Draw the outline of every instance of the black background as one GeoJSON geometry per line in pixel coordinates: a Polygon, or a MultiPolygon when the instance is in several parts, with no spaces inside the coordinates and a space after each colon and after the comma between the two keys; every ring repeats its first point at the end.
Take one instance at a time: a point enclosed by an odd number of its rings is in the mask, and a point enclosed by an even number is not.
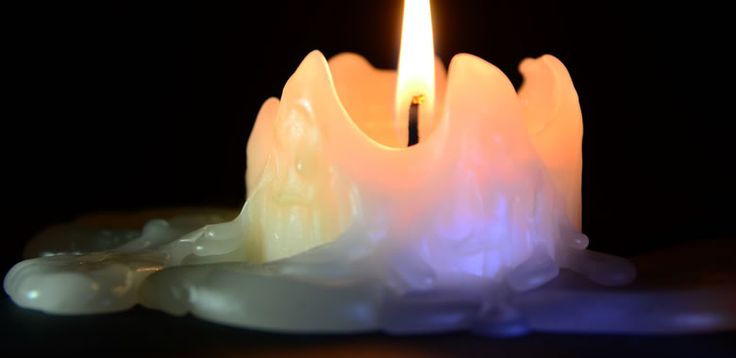
{"type": "MultiPolygon", "coordinates": [[[[87,212],[183,205],[241,205],[244,200],[245,145],[257,111],[266,97],[279,96],[283,85],[309,50],[319,49],[328,57],[346,51],[359,52],[377,67],[396,68],[400,33],[401,1],[308,1],[267,1],[218,4],[211,2],[167,4],[116,2],[29,4],[8,9],[4,50],[6,90],[2,130],[5,217],[2,258],[4,271],[19,260],[23,244],[38,230],[87,212]]],[[[634,255],[691,240],[736,237],[733,145],[732,58],[727,53],[733,45],[729,12],[704,2],[647,4],[607,1],[433,0],[436,52],[447,64],[455,53],[470,52],[498,65],[517,85],[521,82],[516,67],[523,58],[550,53],[560,58],[570,71],[580,97],[585,125],[583,190],[584,230],[591,238],[591,248],[621,255],[634,255]]]]}

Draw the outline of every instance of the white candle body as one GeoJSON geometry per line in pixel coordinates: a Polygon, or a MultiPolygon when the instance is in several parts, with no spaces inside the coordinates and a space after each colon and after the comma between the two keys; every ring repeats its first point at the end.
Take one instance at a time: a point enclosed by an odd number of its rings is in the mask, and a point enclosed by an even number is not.
{"type": "Polygon", "coordinates": [[[342,54],[329,62],[317,51],[309,54],[286,85],[281,100],[269,99],[262,107],[248,144],[247,202],[236,219],[218,225],[219,217],[203,216],[149,223],[140,237],[102,254],[62,254],[23,261],[6,276],[5,289],[17,304],[54,313],[87,313],[123,310],[137,303],[176,314],[190,312],[206,319],[241,326],[289,331],[349,332],[382,329],[393,332],[424,332],[483,326],[508,320],[507,295],[534,289],[556,277],[560,267],[572,268],[603,284],[623,284],[633,279],[633,268],[626,262],[609,256],[586,257],[587,238],[579,232],[582,122],[575,89],[564,66],[551,56],[525,61],[521,67],[526,82],[518,95],[502,71],[475,56],[462,54],[453,59],[446,77],[442,66],[437,65],[435,124],[419,145],[399,149],[393,124],[395,72],[376,70],[358,55],[342,54]],[[190,232],[194,223],[207,226],[190,232]]]}

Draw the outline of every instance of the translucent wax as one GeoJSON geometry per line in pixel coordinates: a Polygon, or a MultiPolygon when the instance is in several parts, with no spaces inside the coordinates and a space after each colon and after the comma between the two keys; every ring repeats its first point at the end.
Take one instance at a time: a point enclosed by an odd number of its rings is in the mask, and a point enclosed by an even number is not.
{"type": "MultiPolygon", "coordinates": [[[[606,317],[584,314],[577,325],[560,317],[565,302],[582,309],[592,302],[636,304],[628,295],[621,301],[607,291],[579,291],[546,285],[565,267],[603,285],[623,285],[634,279],[634,267],[626,260],[585,250],[589,239],[580,232],[580,195],[582,120],[575,90],[566,68],[553,56],[525,60],[520,67],[526,81],[518,94],[499,68],[466,53],[452,59],[447,76],[438,62],[436,74],[436,124],[417,146],[399,149],[393,123],[395,72],[374,69],[359,55],[342,53],[328,62],[316,51],[309,54],[285,86],[281,99],[268,99],[262,107],[248,143],[247,201],[235,219],[226,222],[226,215],[209,213],[148,222],[141,232],[128,231],[84,232],[70,228],[49,232],[32,246],[41,256],[18,263],[5,277],[5,291],[21,306],[57,314],[81,314],[120,311],[137,304],[178,315],[190,313],[207,320],[242,327],[289,332],[357,332],[378,330],[406,334],[468,329],[485,334],[514,334],[531,329],[606,332],[606,317]]],[[[673,332],[669,311],[651,315],[645,327],[635,315],[617,321],[616,332],[673,332]]],[[[684,327],[684,331],[714,328],[697,321],[684,327]]]]}

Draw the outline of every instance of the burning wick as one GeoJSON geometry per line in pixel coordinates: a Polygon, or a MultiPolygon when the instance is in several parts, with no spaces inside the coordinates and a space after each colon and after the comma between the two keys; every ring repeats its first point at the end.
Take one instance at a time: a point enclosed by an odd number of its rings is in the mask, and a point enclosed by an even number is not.
{"type": "Polygon", "coordinates": [[[419,105],[423,103],[424,99],[424,95],[413,96],[411,103],[409,111],[409,136],[408,147],[419,143],[419,139],[418,134],[418,125],[419,109],[419,105]]]}

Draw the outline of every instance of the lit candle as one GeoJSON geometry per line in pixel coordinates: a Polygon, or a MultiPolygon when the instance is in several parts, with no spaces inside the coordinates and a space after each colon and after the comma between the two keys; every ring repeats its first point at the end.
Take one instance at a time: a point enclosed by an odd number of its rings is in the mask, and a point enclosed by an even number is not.
{"type": "MultiPolygon", "coordinates": [[[[280,331],[341,332],[383,330],[400,334],[473,328],[487,333],[497,329],[514,331],[523,314],[549,331],[569,327],[546,320],[548,311],[517,310],[512,302],[517,297],[554,279],[562,266],[578,272],[603,285],[621,285],[633,280],[634,268],[625,260],[585,250],[588,240],[580,231],[580,205],[582,118],[575,89],[564,65],[551,55],[523,61],[520,69],[526,80],[518,94],[502,71],[474,55],[460,54],[451,61],[448,72],[434,58],[428,0],[406,0],[399,73],[375,69],[357,54],[340,54],[328,62],[318,50],[309,54],[286,84],[281,99],[268,99],[260,110],[247,146],[247,201],[236,219],[224,223],[221,214],[193,215],[148,222],[141,234],[121,246],[81,254],[57,249],[50,254],[18,263],[5,278],[5,290],[18,305],[52,313],[77,314],[124,310],[138,303],[174,314],[192,313],[201,318],[231,325],[280,331]]],[[[580,330],[594,330],[607,324],[592,316],[580,330]]],[[[77,240],[68,232],[56,230],[48,240],[77,240]]],[[[92,248],[99,239],[92,235],[80,245],[92,248]]],[[[635,332],[639,322],[633,317],[625,327],[635,332]]],[[[55,247],[46,240],[35,245],[55,247]]]]}

